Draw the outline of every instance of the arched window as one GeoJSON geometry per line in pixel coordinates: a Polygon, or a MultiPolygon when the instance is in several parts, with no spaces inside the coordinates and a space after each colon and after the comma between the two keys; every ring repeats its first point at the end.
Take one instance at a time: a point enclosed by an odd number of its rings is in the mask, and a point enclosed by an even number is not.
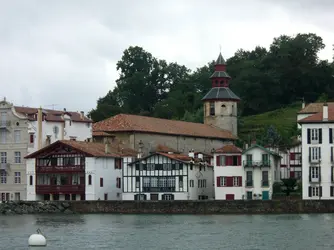
{"type": "Polygon", "coordinates": [[[34,176],[30,175],[29,180],[29,184],[32,185],[33,185],[33,177],[34,176]]]}
{"type": "Polygon", "coordinates": [[[88,177],[88,185],[92,185],[92,176],[90,174],[88,177]]]}

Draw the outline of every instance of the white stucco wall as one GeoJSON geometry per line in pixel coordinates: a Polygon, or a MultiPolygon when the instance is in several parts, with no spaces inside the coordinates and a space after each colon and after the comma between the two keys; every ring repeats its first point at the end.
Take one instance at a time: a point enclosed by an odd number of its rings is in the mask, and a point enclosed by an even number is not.
{"type": "Polygon", "coordinates": [[[85,162],[85,169],[86,181],[85,185],[86,191],[86,200],[103,200],[106,193],[109,200],[121,200],[121,188],[116,187],[116,177],[122,177],[122,173],[121,169],[115,169],[115,158],[102,158],[86,157],[85,162]],[[90,186],[88,180],[90,174],[92,177],[92,183],[90,186]],[[103,187],[100,187],[100,178],[103,178],[103,187]]]}
{"type": "Polygon", "coordinates": [[[35,164],[36,160],[34,159],[27,159],[26,162],[26,171],[27,189],[27,199],[28,201],[32,201],[37,200],[36,193],[36,188],[35,190],[36,184],[36,179],[35,164]],[[30,185],[30,176],[32,176],[33,183],[32,184],[34,185],[30,185]]]}

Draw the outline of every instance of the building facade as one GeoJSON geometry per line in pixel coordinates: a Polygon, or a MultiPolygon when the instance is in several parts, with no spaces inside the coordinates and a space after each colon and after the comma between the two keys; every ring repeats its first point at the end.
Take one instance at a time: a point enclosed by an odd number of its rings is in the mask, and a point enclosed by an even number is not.
{"type": "Polygon", "coordinates": [[[307,117],[299,121],[302,129],[302,152],[303,150],[302,158],[303,176],[302,180],[303,184],[303,199],[334,199],[334,182],[333,167],[334,163],[333,156],[333,139],[334,117],[334,107],[329,106],[325,103],[322,108],[322,111],[307,117]]]}
{"type": "Polygon", "coordinates": [[[280,173],[280,179],[296,178],[297,180],[301,180],[302,178],[302,142],[298,142],[296,143],[285,150],[284,151],[280,151],[279,154],[281,156],[280,173]]]}
{"type": "Polygon", "coordinates": [[[66,122],[66,115],[63,111],[46,110],[24,107],[15,106],[4,99],[0,104],[0,150],[1,162],[0,185],[1,201],[10,200],[25,200],[27,192],[26,187],[27,182],[26,177],[26,165],[24,157],[28,154],[33,152],[61,138],[70,138],[70,136],[80,134],[79,139],[86,139],[91,137],[91,125],[92,121],[85,117],[82,113],[74,112],[67,112],[71,129],[67,135],[63,130],[63,137],[60,133],[61,129],[56,130],[56,126],[62,127],[66,122]],[[54,135],[53,131],[57,132],[58,137],[54,135]]]}
{"type": "Polygon", "coordinates": [[[215,193],[215,200],[239,200],[244,199],[244,181],[243,183],[244,170],[242,166],[242,150],[233,145],[226,145],[216,150],[213,155],[214,165],[215,193]]]}
{"type": "Polygon", "coordinates": [[[244,171],[245,189],[245,199],[250,200],[255,199],[266,200],[270,200],[272,196],[274,183],[280,181],[280,164],[281,158],[279,154],[275,152],[269,150],[259,145],[255,144],[250,147],[243,152],[242,158],[244,171]]]}
{"type": "Polygon", "coordinates": [[[189,155],[190,156],[172,152],[157,152],[130,163],[124,164],[123,173],[123,200],[192,200],[213,199],[213,168],[209,163],[204,161],[201,153],[198,158],[194,158],[194,152],[190,152],[189,155]]]}
{"type": "Polygon", "coordinates": [[[121,148],[117,148],[109,144],[94,143],[88,142],[65,140],[60,140],[33,153],[27,156],[27,200],[120,200],[122,191],[122,170],[123,162],[127,162],[129,158],[135,157],[136,153],[132,150],[121,148]]]}

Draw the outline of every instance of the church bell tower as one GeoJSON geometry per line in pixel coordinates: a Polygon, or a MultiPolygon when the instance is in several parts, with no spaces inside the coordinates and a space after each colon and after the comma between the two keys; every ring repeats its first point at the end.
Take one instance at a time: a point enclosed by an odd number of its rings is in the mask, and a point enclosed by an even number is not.
{"type": "Polygon", "coordinates": [[[218,128],[230,131],[233,135],[237,136],[237,105],[240,100],[240,98],[229,89],[229,82],[231,78],[226,71],[226,63],[221,53],[220,53],[215,63],[215,70],[210,78],[212,82],[212,87],[210,91],[202,98],[204,105],[204,123],[218,128]]]}

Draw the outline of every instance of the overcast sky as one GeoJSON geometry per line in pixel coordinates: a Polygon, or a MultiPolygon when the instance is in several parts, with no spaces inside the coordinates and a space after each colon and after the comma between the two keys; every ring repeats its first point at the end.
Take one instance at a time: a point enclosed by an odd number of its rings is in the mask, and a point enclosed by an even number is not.
{"type": "Polygon", "coordinates": [[[224,58],[230,58],[238,48],[252,49],[257,45],[268,47],[274,38],[282,34],[293,35],[297,33],[315,33],[323,38],[327,48],[318,55],[323,59],[331,59],[334,40],[334,0],[328,0],[201,0],[170,0],[166,1],[150,0],[56,0],[28,0],[0,0],[0,76],[1,96],[18,105],[52,108],[51,104],[56,104],[55,109],[82,110],[87,112],[96,106],[96,100],[114,87],[118,74],[116,70],[116,62],[121,58],[123,51],[131,45],[141,46],[155,56],[170,62],[175,61],[192,69],[199,67],[218,56],[220,44],[224,58]]]}

